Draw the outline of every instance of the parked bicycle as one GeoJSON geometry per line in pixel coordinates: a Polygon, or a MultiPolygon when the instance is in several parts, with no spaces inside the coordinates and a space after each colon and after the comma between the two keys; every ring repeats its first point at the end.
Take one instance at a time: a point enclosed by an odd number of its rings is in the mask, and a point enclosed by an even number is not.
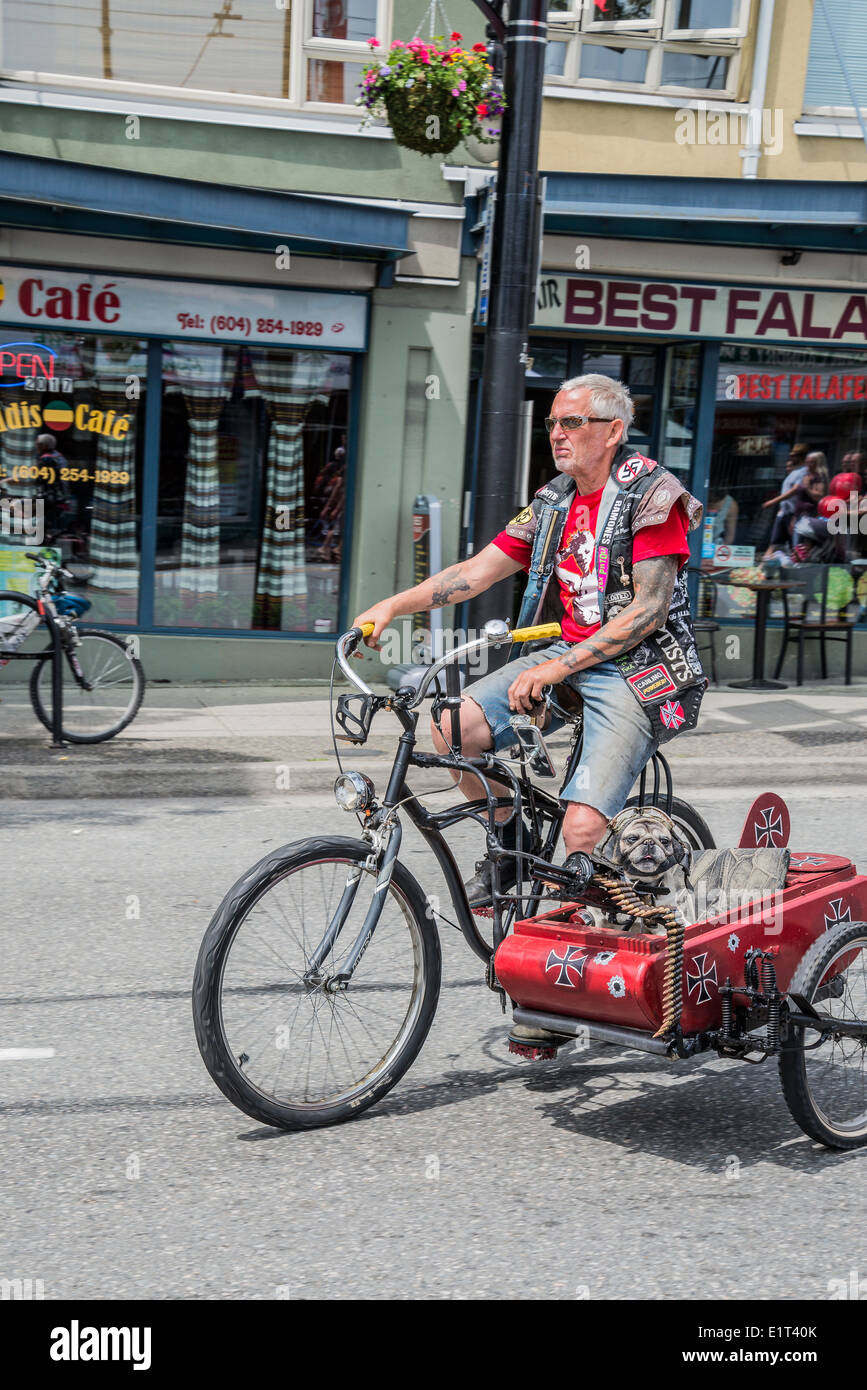
{"type": "Polygon", "coordinates": [[[80,626],[79,619],[92,607],[88,599],[66,591],[66,583],[75,583],[74,577],[58,563],[35,552],[25,552],[40,571],[38,599],[17,591],[0,591],[0,664],[21,659],[35,662],[28,686],[34,711],[43,725],[52,730],[52,687],[53,643],[34,649],[22,650],[29,637],[41,630],[48,632],[47,614],[59,634],[66,677],[62,689],[62,736],[71,743],[92,744],[110,739],[129,725],[141,706],[146,682],[143,666],[124,637],[95,628],[80,626]]]}
{"type": "MultiPolygon", "coordinates": [[[[404,1074],[423,1044],[436,1010],[442,961],[436,919],[459,930],[486,968],[486,984],[506,1003],[493,966],[494,953],[515,921],[535,915],[544,900],[569,901],[580,888],[570,864],[554,865],[566,806],[532,779],[556,777],[542,732],[525,716],[514,716],[515,746],[510,756],[487,753],[469,760],[461,755],[459,661],[484,648],[560,635],[556,624],[516,632],[497,620],[486,624],[481,638],[464,644],[431,665],[418,686],[376,696],[352,668],[348,657],[373,627],[351,629],[337,641],[336,662],[358,693],[340,695],[334,713],[332,681],[332,733],[353,745],[365,743],[375,714],[388,709],[403,727],[386,790],[380,801],[369,776],[343,768],[335,740],[339,774],[333,787],[339,807],[358,815],[361,837],[313,836],[275,850],[243,875],[227,894],[208,927],[198,957],[192,994],[196,1036],[205,1065],[219,1088],[243,1113],[285,1129],[307,1129],[347,1119],[380,1099],[404,1074]],[[483,828],[494,877],[489,939],[469,905],[461,875],[442,832],[471,819],[483,828]],[[456,921],[437,911],[399,857],[402,808],[424,838],[445,876],[456,921]],[[485,789],[485,797],[431,812],[405,783],[410,767],[476,774],[485,789]],[[416,750],[417,710],[433,686],[433,716],[439,728],[448,714],[448,755],[416,750]],[[494,821],[497,808],[509,808],[516,827],[516,848],[503,847],[494,821]],[[518,879],[513,892],[501,892],[502,870],[514,863],[518,879]],[[490,778],[512,789],[509,797],[495,797],[490,778]],[[524,844],[524,815],[532,830],[524,844]]],[[[669,765],[659,752],[654,756],[652,788],[644,774],[631,804],[653,803],[668,812],[694,850],[715,847],[711,832],[695,808],[673,796],[669,765]]],[[[573,776],[582,756],[581,709],[566,710],[550,690],[546,697],[554,712],[571,722],[571,744],[561,790],[573,776]]]]}

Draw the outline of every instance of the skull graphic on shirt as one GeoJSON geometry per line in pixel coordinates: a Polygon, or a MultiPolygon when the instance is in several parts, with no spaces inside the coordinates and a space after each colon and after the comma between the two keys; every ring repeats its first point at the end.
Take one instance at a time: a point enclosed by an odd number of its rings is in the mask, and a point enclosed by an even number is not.
{"type": "Polygon", "coordinates": [[[599,622],[598,590],[594,562],[595,542],[593,532],[579,529],[573,532],[565,546],[558,552],[555,573],[568,596],[573,619],[582,626],[589,626],[599,622]]]}

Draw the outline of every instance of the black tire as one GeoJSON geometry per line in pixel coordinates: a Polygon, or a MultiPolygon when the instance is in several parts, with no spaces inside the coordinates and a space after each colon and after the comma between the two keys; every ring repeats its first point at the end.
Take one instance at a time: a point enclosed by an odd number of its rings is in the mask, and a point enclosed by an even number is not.
{"type": "MultiPolygon", "coordinates": [[[[685,836],[693,849],[698,852],[716,847],[712,832],[703,818],[690,804],[676,797],[672,797],[670,814],[672,819],[685,836]]],[[[626,802],[627,808],[643,804],[638,796],[634,796],[626,802]]],[[[665,798],[660,798],[659,807],[665,810],[665,798]]]]}
{"type": "MultiPolygon", "coordinates": [[[[65,651],[63,656],[64,698],[63,738],[71,743],[82,744],[95,744],[114,737],[131,723],[141,707],[146,684],[146,677],[140,661],[132,653],[123,637],[98,629],[76,625],[82,643],[75,650],[88,674],[88,641],[106,644],[120,653],[128,664],[129,684],[129,698],[103,728],[97,727],[92,731],[75,725],[71,711],[72,701],[83,695],[69,666],[69,659],[65,651]],[[70,708],[67,707],[67,692],[70,692],[70,708]]],[[[52,669],[49,649],[44,659],[35,663],[30,680],[30,695],[35,714],[47,729],[52,729],[51,704],[52,669]]]]}
{"type": "MultiPolygon", "coordinates": [[[[320,1023],[319,1032],[328,1051],[338,1009],[354,995],[359,1008],[365,1008],[363,991],[382,991],[402,1009],[402,999],[391,993],[396,986],[371,982],[373,970],[384,971],[387,958],[382,949],[376,968],[369,963],[376,954],[377,935],[386,922],[390,899],[402,914],[410,936],[414,967],[413,987],[407,1010],[389,1049],[352,1085],[327,1098],[281,1100],[258,1085],[244,1068],[252,1060],[245,1045],[238,1056],[227,1037],[223,988],[227,962],[246,921],[269,893],[303,870],[334,866],[362,864],[371,852],[365,842],[344,837],[315,837],[285,846],[265,857],[237,881],[215,913],[203,940],[196,965],[192,1001],[196,1039],[207,1070],[223,1094],[244,1113],[261,1122],[288,1130],[305,1130],[339,1123],[355,1116],[379,1100],[398,1082],[420,1051],[434,1018],[441,981],[440,940],[422,887],[398,860],[395,865],[383,916],[347,990],[335,996],[300,986],[269,962],[270,974],[283,974],[283,985],[242,983],[233,993],[253,995],[256,1008],[267,993],[286,1017],[293,996],[297,996],[292,1029],[304,997],[311,999],[314,1024],[319,1007],[331,1006],[327,1041],[320,1023]]],[[[309,910],[301,882],[301,942],[289,922],[284,949],[295,949],[287,939],[291,933],[304,961],[308,961],[306,917],[314,915],[319,898],[314,897],[309,910]]],[[[338,940],[342,954],[356,937],[363,915],[364,893],[338,940]]],[[[312,923],[311,946],[321,938],[324,921],[312,923]]],[[[260,1035],[261,1016],[242,1038],[260,1035]]],[[[262,1033],[262,1065],[264,1065],[266,1031],[262,1033]]],[[[309,1081],[311,1048],[307,1049],[307,1077],[309,1081]]],[[[290,890],[295,905],[298,888],[290,890]]],[[[310,1041],[317,1043],[311,1023],[310,1041]]],[[[326,1058],[325,1075],[327,1081],[330,1063],[326,1058]]],[[[272,909],[261,913],[266,922],[272,909]]],[[[240,1034],[233,1028],[236,1045],[240,1034]]],[[[278,1038],[276,1045],[288,1049],[278,1038]]],[[[277,958],[286,966],[282,953],[277,958]]]]}
{"type": "MultiPolygon", "coordinates": [[[[794,1119],[809,1137],[832,1149],[847,1150],[867,1145],[867,1076],[865,1072],[867,1041],[849,1038],[833,1039],[810,1051],[818,1035],[814,1030],[793,1027],[778,1060],[784,1098],[794,1119]],[[826,1096],[836,1084],[839,1093],[844,1077],[845,1105],[855,1107],[856,1114],[849,1123],[828,1113],[826,1096]],[[837,1065],[840,1079],[832,1080],[826,1068],[837,1065]],[[844,1069],[850,1059],[856,1064],[850,1069],[844,1069]],[[823,1093],[818,1095],[820,1076],[823,1093]],[[824,1075],[816,1069],[825,1066],[824,1075]]],[[[832,928],[816,940],[804,955],[788,989],[811,1002],[815,1001],[819,1014],[867,1020],[867,922],[847,922],[832,928]],[[828,977],[836,983],[829,990],[827,977],[835,959],[846,954],[846,948],[857,943],[863,951],[860,961],[849,962],[840,974],[828,977]],[[815,998],[822,986],[821,999],[815,998]]]]}

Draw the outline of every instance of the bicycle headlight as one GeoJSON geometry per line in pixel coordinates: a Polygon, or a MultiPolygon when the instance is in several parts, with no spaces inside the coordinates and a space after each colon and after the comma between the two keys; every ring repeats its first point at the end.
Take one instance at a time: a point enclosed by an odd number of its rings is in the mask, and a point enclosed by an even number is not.
{"type": "Polygon", "coordinates": [[[341,809],[348,811],[360,811],[370,805],[375,793],[375,788],[370,778],[363,774],[356,772],[346,772],[341,774],[335,779],[334,790],[336,800],[341,809]]]}

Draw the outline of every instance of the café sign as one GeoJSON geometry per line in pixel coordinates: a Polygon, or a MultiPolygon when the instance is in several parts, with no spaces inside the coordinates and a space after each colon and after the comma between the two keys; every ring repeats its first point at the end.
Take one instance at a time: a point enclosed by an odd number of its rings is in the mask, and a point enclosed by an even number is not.
{"type": "Polygon", "coordinates": [[[610,333],[635,332],[653,335],[701,338],[730,338],[779,343],[810,343],[864,347],[867,343],[867,294],[849,292],[619,278],[582,274],[542,274],[538,280],[534,327],[610,333]]]}
{"type": "Polygon", "coordinates": [[[235,342],[295,347],[355,350],[366,347],[366,296],[325,291],[105,275],[0,265],[0,325],[27,326],[37,339],[51,329],[72,328],[83,331],[235,342]]]}

